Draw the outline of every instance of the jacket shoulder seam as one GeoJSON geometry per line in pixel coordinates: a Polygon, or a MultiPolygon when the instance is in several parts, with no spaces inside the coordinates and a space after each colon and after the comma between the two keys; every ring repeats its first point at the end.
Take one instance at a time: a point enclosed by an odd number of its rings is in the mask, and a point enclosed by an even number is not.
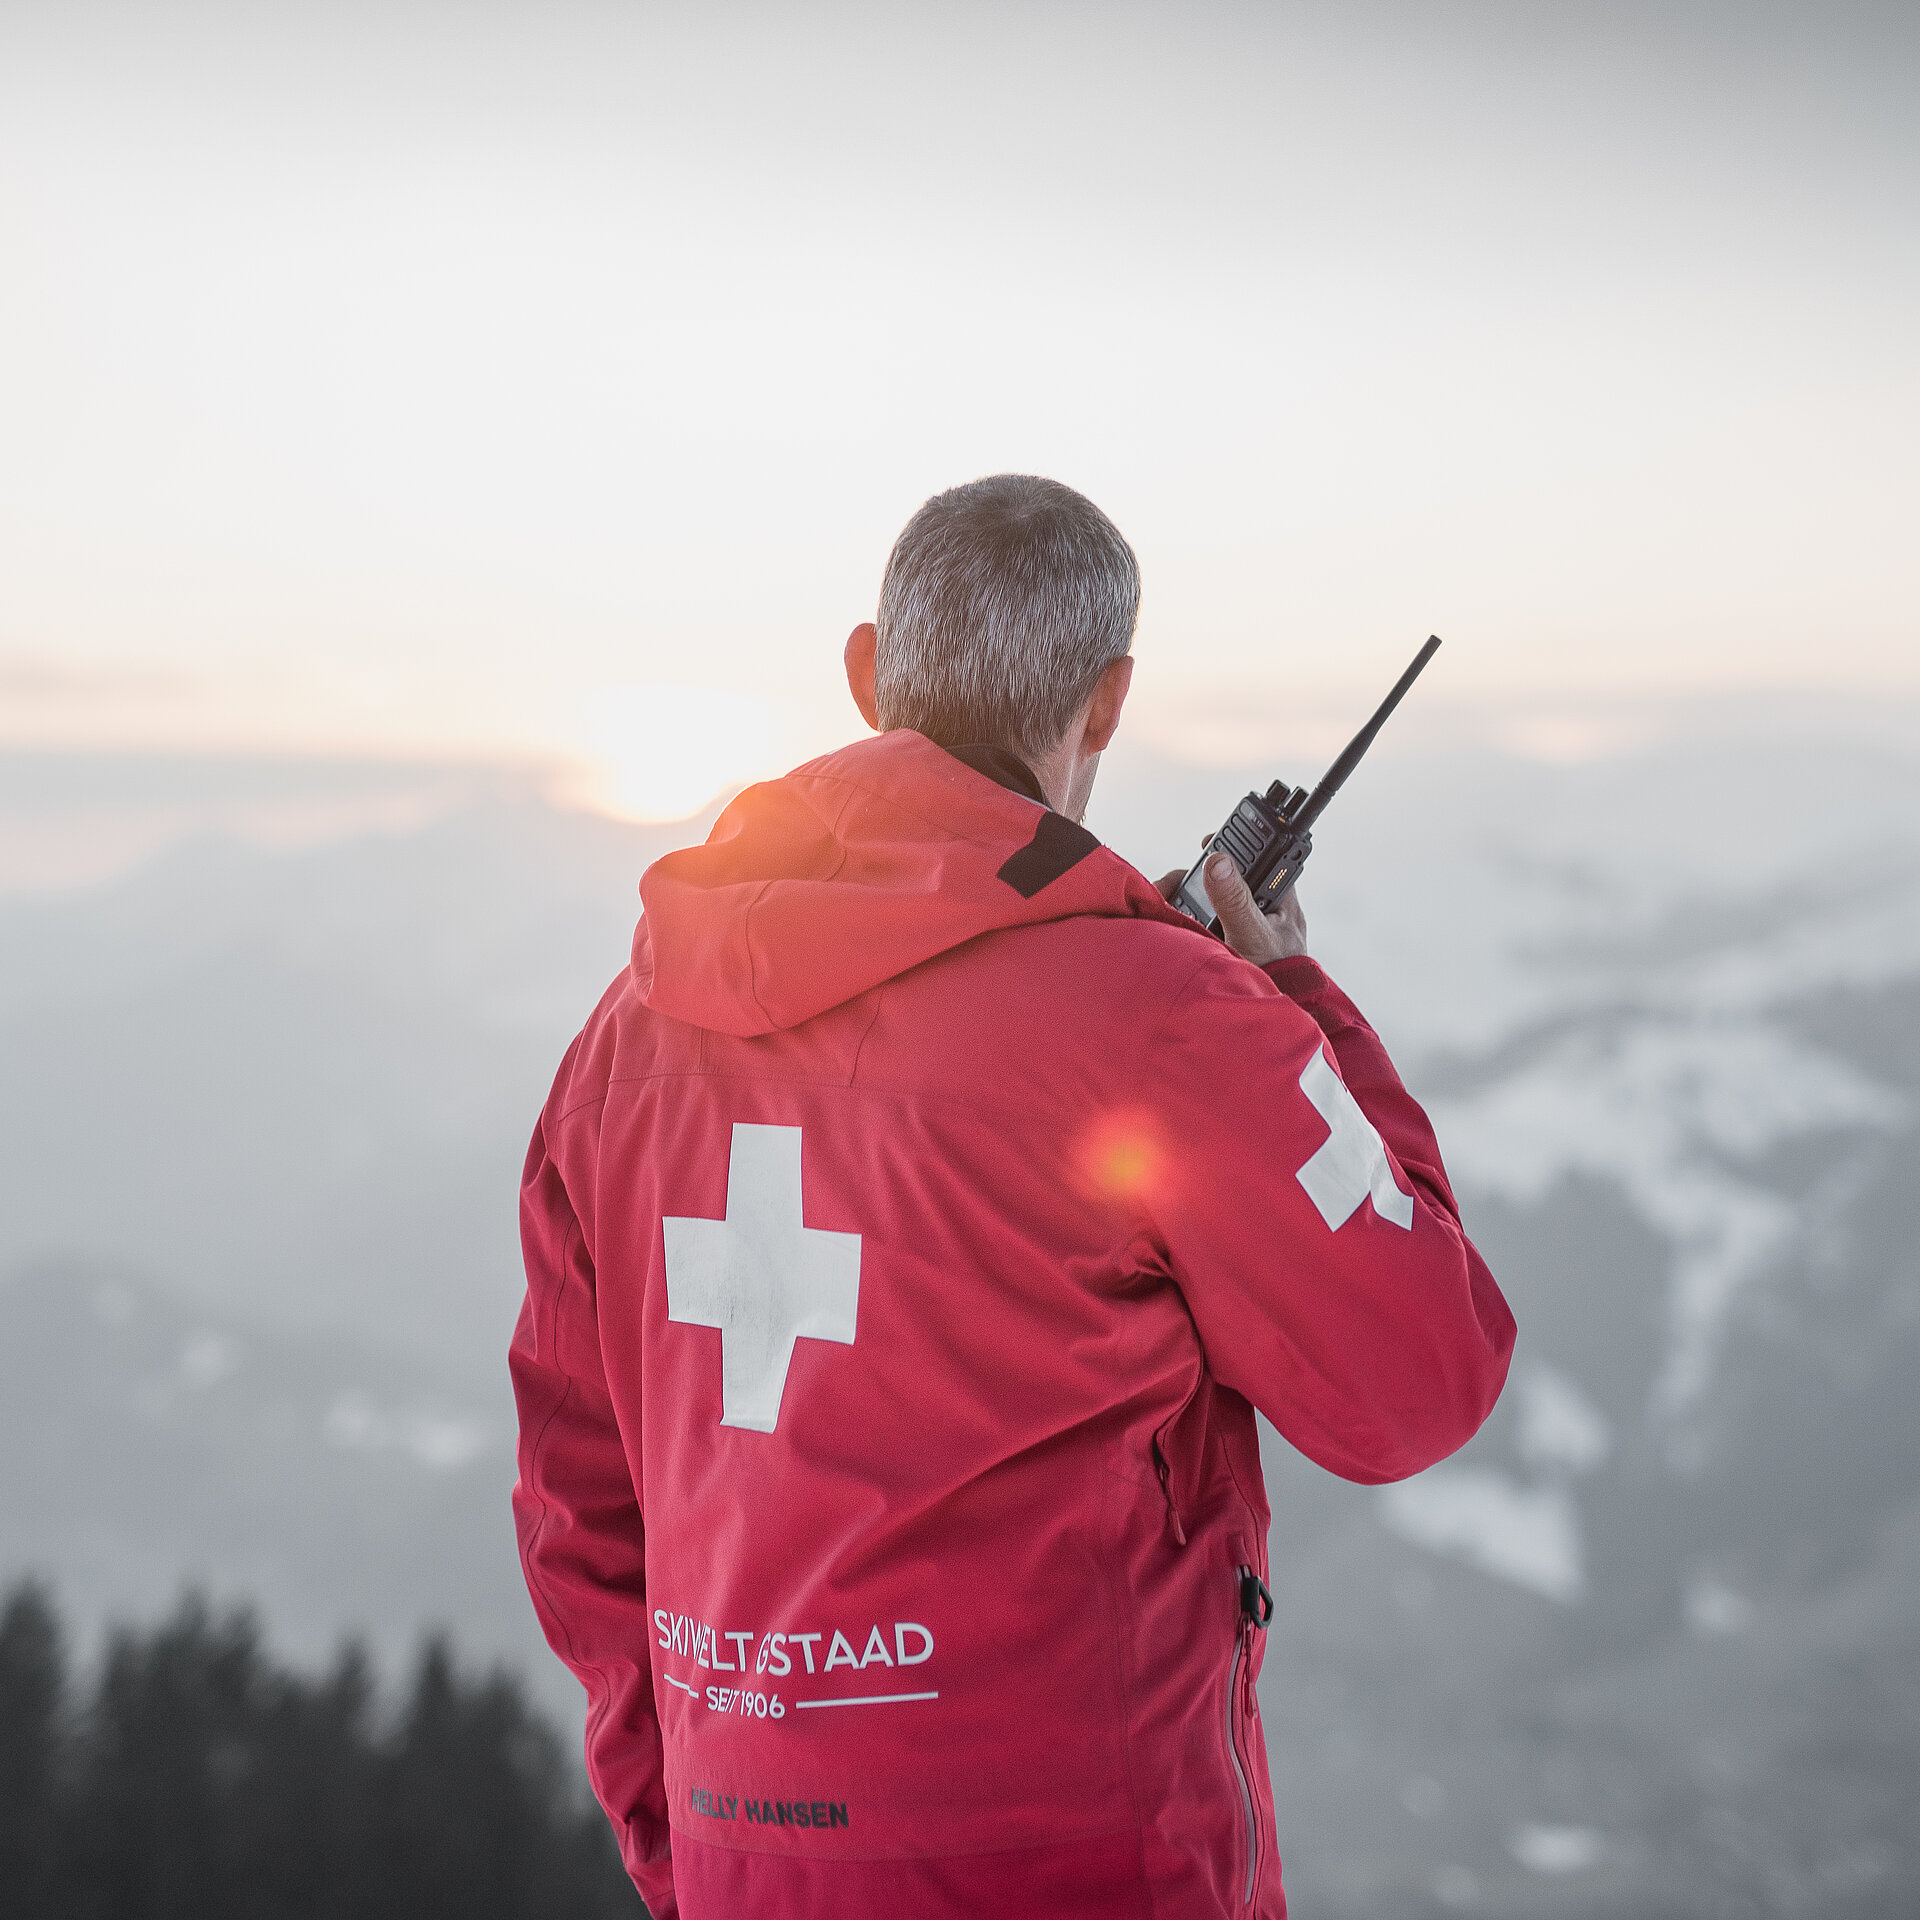
{"type": "Polygon", "coordinates": [[[586,1096],[563,1108],[552,1117],[555,1126],[563,1124],[573,1117],[595,1106],[604,1106],[611,1087],[614,1082],[610,1080],[607,1088],[586,1096]]]}
{"type": "Polygon", "coordinates": [[[1150,1056],[1156,1053],[1165,1037],[1169,1025],[1202,973],[1215,963],[1218,956],[1211,950],[1200,955],[1184,976],[1169,998],[1146,1049],[1150,1056]]]}

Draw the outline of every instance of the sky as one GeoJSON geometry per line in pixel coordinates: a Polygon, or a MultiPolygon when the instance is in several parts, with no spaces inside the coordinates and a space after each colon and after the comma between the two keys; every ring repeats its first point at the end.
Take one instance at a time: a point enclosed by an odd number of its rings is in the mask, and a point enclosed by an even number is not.
{"type": "Polygon", "coordinates": [[[488,760],[570,768],[585,798],[663,818],[859,732],[837,665],[848,628],[870,614],[891,537],[929,492],[988,471],[1045,471],[1091,494],[1133,540],[1146,583],[1130,727],[1158,750],[1201,761],[1241,758],[1276,727],[1346,733],[1431,630],[1448,639],[1416,720],[1560,758],[1605,751],[1672,703],[1738,697],[1908,705],[1920,699],[1920,245],[1920,11],[1904,5],[1020,5],[256,4],[0,0],[0,746],[488,760]]]}

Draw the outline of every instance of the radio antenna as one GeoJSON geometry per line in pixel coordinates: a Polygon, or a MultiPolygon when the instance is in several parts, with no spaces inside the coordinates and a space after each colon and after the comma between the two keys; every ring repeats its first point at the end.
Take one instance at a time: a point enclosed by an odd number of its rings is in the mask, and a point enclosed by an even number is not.
{"type": "Polygon", "coordinates": [[[1342,752],[1307,799],[1299,813],[1288,818],[1288,827],[1297,831],[1310,827],[1353,771],[1370,746],[1385,720],[1389,717],[1441,644],[1439,636],[1430,636],[1422,649],[1370,719],[1342,752]]]}

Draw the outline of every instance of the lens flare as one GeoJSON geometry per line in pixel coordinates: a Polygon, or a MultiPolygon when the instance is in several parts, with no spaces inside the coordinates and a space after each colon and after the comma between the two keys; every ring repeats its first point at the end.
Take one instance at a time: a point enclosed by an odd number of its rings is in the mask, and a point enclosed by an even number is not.
{"type": "Polygon", "coordinates": [[[1167,1154],[1154,1116],[1141,1110],[1128,1110],[1102,1115],[1083,1137],[1078,1157],[1083,1176],[1094,1193],[1112,1199],[1147,1200],[1161,1188],[1167,1171],[1167,1154]]]}

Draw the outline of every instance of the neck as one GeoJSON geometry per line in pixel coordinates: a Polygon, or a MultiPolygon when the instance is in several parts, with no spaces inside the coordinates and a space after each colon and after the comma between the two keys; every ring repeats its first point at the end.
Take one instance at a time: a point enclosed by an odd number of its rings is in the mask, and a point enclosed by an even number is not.
{"type": "Polygon", "coordinates": [[[1099,753],[1085,751],[1077,738],[1059,744],[1047,754],[1029,759],[1028,764],[1053,810],[1078,823],[1084,813],[1100,758],[1099,753]]]}

